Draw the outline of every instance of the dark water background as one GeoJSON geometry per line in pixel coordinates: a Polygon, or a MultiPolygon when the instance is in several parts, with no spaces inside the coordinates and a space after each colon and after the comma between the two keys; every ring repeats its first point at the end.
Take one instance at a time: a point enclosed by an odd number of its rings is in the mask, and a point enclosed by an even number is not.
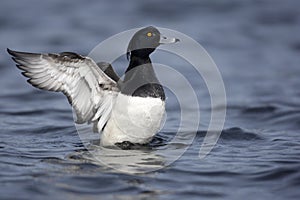
{"type": "MultiPolygon", "coordinates": [[[[194,199],[299,199],[300,195],[300,100],[300,65],[300,1],[261,0],[251,1],[230,0],[226,1],[130,1],[39,1],[31,0],[23,1],[9,0],[0,3],[0,142],[0,199],[173,199],[177,198],[194,199]],[[201,100],[201,114],[203,120],[193,143],[180,159],[171,165],[153,173],[134,175],[113,172],[104,166],[99,165],[82,158],[80,152],[86,151],[74,127],[71,109],[63,95],[37,90],[27,84],[5,51],[7,47],[18,50],[37,52],[52,52],[71,51],[86,54],[100,42],[112,35],[131,28],[145,26],[149,24],[172,29],[185,33],[199,42],[209,52],[221,71],[226,89],[228,101],[226,123],[222,135],[214,149],[205,159],[199,160],[198,154],[209,119],[209,97],[205,91],[205,87],[200,86],[198,95],[201,100]]],[[[179,112],[176,101],[169,97],[168,116],[177,116],[179,112]]],[[[185,75],[193,82],[198,82],[190,71],[186,70],[185,75]]],[[[171,119],[165,126],[171,130],[174,125],[171,119]]],[[[163,61],[162,53],[153,56],[163,61]]],[[[161,133],[162,138],[173,133],[161,133]]],[[[119,72],[125,71],[119,68],[119,72]]]]}

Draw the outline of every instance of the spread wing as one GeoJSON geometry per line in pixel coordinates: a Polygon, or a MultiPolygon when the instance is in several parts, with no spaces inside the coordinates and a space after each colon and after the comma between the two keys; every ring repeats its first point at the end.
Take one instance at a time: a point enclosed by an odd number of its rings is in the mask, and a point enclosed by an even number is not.
{"type": "Polygon", "coordinates": [[[102,130],[110,116],[112,108],[115,98],[119,92],[116,82],[103,72],[91,58],[82,56],[74,53],[68,52],[57,54],[46,54],[32,53],[18,52],[7,49],[8,53],[13,56],[13,60],[17,63],[17,67],[24,71],[21,73],[28,78],[28,82],[34,86],[41,89],[51,91],[60,92],[64,93],[67,97],[76,114],[76,123],[96,123],[98,131],[102,130]]]}

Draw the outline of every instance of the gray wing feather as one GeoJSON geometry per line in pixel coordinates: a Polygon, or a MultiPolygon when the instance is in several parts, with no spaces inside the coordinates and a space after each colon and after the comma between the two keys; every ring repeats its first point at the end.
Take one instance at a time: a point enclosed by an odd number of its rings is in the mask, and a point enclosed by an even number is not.
{"type": "Polygon", "coordinates": [[[68,52],[57,54],[44,54],[19,52],[13,51],[8,49],[8,53],[13,56],[13,60],[17,63],[17,67],[24,71],[21,73],[28,78],[28,82],[34,86],[41,89],[50,91],[61,92],[66,95],[76,114],[76,123],[92,122],[97,124],[98,131],[102,130],[104,126],[109,118],[115,98],[119,92],[117,85],[117,83],[104,73],[91,58],[82,56],[74,53],[68,52]]]}

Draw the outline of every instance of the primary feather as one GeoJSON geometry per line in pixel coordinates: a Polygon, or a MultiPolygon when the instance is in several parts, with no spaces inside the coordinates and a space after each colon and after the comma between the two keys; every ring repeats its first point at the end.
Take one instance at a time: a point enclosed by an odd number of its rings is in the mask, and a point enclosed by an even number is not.
{"type": "Polygon", "coordinates": [[[111,78],[103,72],[91,58],[82,56],[71,52],[65,52],[58,54],[47,53],[49,54],[30,53],[13,51],[8,49],[8,53],[13,56],[13,60],[17,63],[17,67],[24,71],[22,74],[30,79],[27,81],[34,86],[41,89],[50,91],[61,92],[65,94],[74,110],[76,114],[76,123],[96,123],[98,131],[102,130],[110,116],[113,104],[119,91],[116,81],[111,78]]]}

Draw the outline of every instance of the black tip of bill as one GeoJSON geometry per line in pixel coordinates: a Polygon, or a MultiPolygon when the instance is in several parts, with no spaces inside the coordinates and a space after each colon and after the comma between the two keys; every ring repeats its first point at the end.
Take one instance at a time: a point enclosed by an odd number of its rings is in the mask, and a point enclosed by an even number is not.
{"type": "Polygon", "coordinates": [[[171,44],[181,41],[177,38],[171,37],[161,36],[160,39],[159,43],[162,44],[171,44]]]}

